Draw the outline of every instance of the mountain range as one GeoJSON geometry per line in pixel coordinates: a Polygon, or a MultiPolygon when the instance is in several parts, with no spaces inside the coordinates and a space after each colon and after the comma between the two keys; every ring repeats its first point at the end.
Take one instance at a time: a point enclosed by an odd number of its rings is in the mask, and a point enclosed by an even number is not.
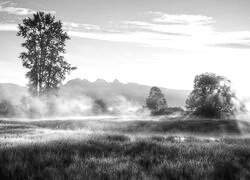
{"type": "MultiPolygon", "coordinates": [[[[127,84],[122,83],[118,80],[114,80],[113,82],[108,82],[99,78],[95,82],[91,82],[85,79],[82,80],[80,79],[69,80],[65,85],[62,86],[60,91],[65,95],[67,94],[72,97],[76,97],[80,95],[85,95],[92,98],[97,99],[103,99],[107,101],[112,100],[114,97],[121,96],[125,98],[130,101],[138,102],[140,104],[145,104],[145,99],[148,97],[151,86],[143,85],[135,83],[125,83],[127,84]]],[[[185,101],[191,90],[177,90],[160,87],[166,98],[169,106],[185,106],[185,101]]]]}
{"type": "MultiPolygon", "coordinates": [[[[79,97],[86,97],[94,99],[101,99],[107,102],[111,102],[117,97],[121,98],[125,98],[126,100],[135,102],[143,105],[145,104],[145,100],[148,96],[151,86],[143,85],[135,83],[122,83],[118,80],[114,80],[113,82],[108,82],[99,78],[95,82],[91,82],[85,79],[74,79],[69,81],[65,84],[60,87],[59,94],[64,97],[72,99],[79,99],[79,97]]],[[[19,101],[23,96],[27,96],[27,88],[14,84],[4,83],[0,83],[0,100],[6,99],[15,102],[19,101]]],[[[166,98],[169,106],[178,106],[185,107],[185,101],[191,90],[179,90],[169,89],[162,87],[160,87],[166,98]]]]}

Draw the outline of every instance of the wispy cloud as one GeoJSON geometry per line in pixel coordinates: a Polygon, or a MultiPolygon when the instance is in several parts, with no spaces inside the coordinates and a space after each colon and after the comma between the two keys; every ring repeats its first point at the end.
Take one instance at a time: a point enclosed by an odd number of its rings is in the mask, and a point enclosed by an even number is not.
{"type": "MultiPolygon", "coordinates": [[[[93,33],[94,31],[97,32],[103,32],[103,31],[99,26],[90,24],[84,24],[69,22],[63,22],[64,30],[65,28],[67,32],[68,31],[79,32],[79,34],[83,33],[84,32],[88,32],[88,31],[93,33]]],[[[0,21],[0,31],[17,31],[18,29],[18,24],[12,23],[1,23],[0,21]]],[[[78,34],[77,32],[76,34],[78,34]]]]}
{"type": "Polygon", "coordinates": [[[229,48],[244,49],[250,49],[250,42],[248,43],[230,43],[218,44],[212,45],[216,47],[217,46],[218,47],[229,48]]]}
{"type": "Polygon", "coordinates": [[[106,31],[109,33],[102,33],[103,31],[101,27],[98,27],[98,31],[90,28],[89,32],[83,31],[78,31],[75,29],[71,29],[70,35],[85,38],[96,39],[108,41],[121,42],[131,42],[149,46],[158,47],[162,47],[186,50],[192,50],[196,51],[214,47],[218,48],[221,47],[226,47],[242,49],[246,49],[248,46],[248,38],[250,38],[250,31],[224,32],[220,32],[215,29],[214,25],[216,21],[211,17],[200,15],[174,14],[176,15],[167,14],[160,12],[148,12],[144,14],[150,17],[150,19],[146,21],[121,21],[120,26],[119,33],[113,33],[110,31],[106,31]]]}
{"type": "Polygon", "coordinates": [[[6,7],[0,6],[0,12],[5,12],[9,14],[22,15],[22,16],[27,15],[29,15],[34,13],[37,12],[31,9],[25,8],[10,7],[6,7]]]}
{"type": "Polygon", "coordinates": [[[165,23],[182,24],[206,24],[210,23],[215,22],[212,17],[205,16],[201,15],[197,15],[179,14],[174,15],[172,14],[168,14],[160,12],[153,12],[151,11],[146,14],[152,15],[154,16],[153,21],[156,22],[165,23]]]}
{"type": "MultiPolygon", "coordinates": [[[[176,15],[167,14],[160,12],[148,12],[145,14],[151,18],[144,21],[122,21],[114,23],[109,23],[105,26],[101,26],[93,24],[88,24],[72,22],[63,22],[64,28],[68,31],[69,35],[75,37],[99,40],[106,41],[132,43],[145,46],[169,48],[173,49],[197,51],[200,50],[205,50],[209,48],[224,48],[247,49],[250,45],[250,31],[220,32],[214,28],[215,20],[211,17],[200,15],[174,14],[176,15]]],[[[0,31],[17,31],[17,24],[0,24],[0,31]]]]}
{"type": "MultiPolygon", "coordinates": [[[[203,48],[204,40],[201,41],[202,38],[206,36],[214,33],[213,27],[211,25],[207,25],[212,22],[212,18],[198,15],[197,16],[193,15],[180,15],[178,18],[178,15],[170,16],[172,15],[160,14],[164,17],[166,17],[164,23],[155,22],[159,18],[160,13],[158,11],[156,16],[154,15],[151,20],[147,21],[122,21],[116,24],[120,24],[119,33],[113,33],[109,30],[107,33],[103,33],[102,28],[99,27],[99,32],[95,31],[90,31],[88,32],[84,31],[70,30],[69,35],[84,38],[104,40],[104,41],[125,42],[131,42],[143,45],[157,47],[163,47],[175,49],[194,49],[203,48]]],[[[152,11],[148,14],[152,15],[152,11]]],[[[113,27],[111,25],[110,29],[113,27]]]]}
{"type": "MultiPolygon", "coordinates": [[[[18,7],[12,6],[15,4],[11,3],[11,6],[8,6],[9,2],[4,2],[0,4],[0,12],[3,12],[8,14],[12,14],[22,16],[33,14],[37,12],[37,10],[35,10],[28,8],[18,7]]],[[[43,11],[45,12],[55,14],[55,11],[43,11]]]]}
{"type": "Polygon", "coordinates": [[[18,30],[17,25],[17,24],[4,23],[0,23],[0,31],[17,31],[18,30]]]}
{"type": "Polygon", "coordinates": [[[86,24],[71,22],[63,22],[63,24],[66,29],[66,30],[73,31],[93,31],[91,32],[95,31],[99,31],[102,29],[99,26],[91,24],[86,24]]]}
{"type": "Polygon", "coordinates": [[[152,30],[156,32],[161,32],[173,34],[183,35],[198,36],[202,36],[213,33],[213,31],[214,31],[212,26],[197,24],[163,24],[147,22],[133,21],[125,21],[124,23],[128,25],[137,25],[138,29],[140,28],[142,30],[152,30]]]}

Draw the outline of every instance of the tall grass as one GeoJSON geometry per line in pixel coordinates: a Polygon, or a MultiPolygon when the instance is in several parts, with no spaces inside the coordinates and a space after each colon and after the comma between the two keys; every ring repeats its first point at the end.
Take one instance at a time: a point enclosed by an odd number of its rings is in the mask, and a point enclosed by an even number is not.
{"type": "Polygon", "coordinates": [[[26,145],[15,147],[5,147],[0,149],[0,179],[83,179],[167,179],[171,180],[192,179],[223,179],[227,180],[234,179],[250,179],[250,139],[222,139],[219,141],[191,140],[185,141],[174,141],[172,137],[159,137],[137,138],[131,141],[128,136],[120,135],[107,135],[105,136],[96,136],[86,140],[74,140],[56,141],[45,144],[40,144],[26,145]]]}

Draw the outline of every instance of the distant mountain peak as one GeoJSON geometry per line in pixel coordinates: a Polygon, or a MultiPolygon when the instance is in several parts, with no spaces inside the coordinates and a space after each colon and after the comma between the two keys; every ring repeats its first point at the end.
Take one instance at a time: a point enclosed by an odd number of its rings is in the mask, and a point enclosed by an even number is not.
{"type": "Polygon", "coordinates": [[[112,82],[116,84],[121,84],[121,82],[117,79],[116,79],[112,82]]]}
{"type": "Polygon", "coordinates": [[[104,83],[102,84],[107,83],[108,83],[106,80],[102,79],[98,79],[93,83],[104,83]]]}
{"type": "MultiPolygon", "coordinates": [[[[127,84],[121,83],[117,78],[112,82],[108,82],[102,79],[98,79],[94,82],[91,82],[86,79],[81,79],[77,78],[69,81],[64,85],[61,86],[59,91],[60,95],[71,98],[75,97],[74,98],[78,99],[82,96],[90,97],[94,99],[98,98],[102,98],[106,101],[111,101],[116,99],[116,98],[121,96],[128,100],[132,100],[141,104],[145,103],[145,100],[148,96],[151,86],[143,85],[135,83],[125,83],[127,84]]],[[[13,99],[13,102],[18,102],[24,96],[28,96],[28,91],[26,87],[22,87],[14,84],[4,83],[0,83],[0,99],[13,99]]],[[[185,106],[185,101],[191,91],[185,90],[177,90],[162,88],[160,88],[165,95],[169,105],[176,106],[185,106]]]]}
{"type": "MultiPolygon", "coordinates": [[[[96,99],[97,97],[102,99],[108,102],[114,100],[116,97],[121,96],[128,100],[132,100],[141,104],[145,104],[145,100],[148,96],[151,86],[143,85],[136,83],[131,82],[127,83],[123,83],[116,79],[113,81],[109,82],[105,80],[101,79],[97,79],[96,81],[92,82],[85,79],[79,80],[81,79],[76,79],[70,81],[60,88],[60,93],[68,93],[68,96],[78,98],[83,95],[96,99]]],[[[174,90],[160,87],[166,98],[170,106],[185,106],[185,101],[190,92],[186,90],[174,90]]]]}

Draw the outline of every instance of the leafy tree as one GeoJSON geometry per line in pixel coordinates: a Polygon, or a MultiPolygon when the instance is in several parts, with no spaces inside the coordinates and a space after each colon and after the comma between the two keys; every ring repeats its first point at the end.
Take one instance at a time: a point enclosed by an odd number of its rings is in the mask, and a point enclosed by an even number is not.
{"type": "Polygon", "coordinates": [[[151,113],[156,115],[157,114],[162,114],[166,109],[168,107],[167,102],[164,96],[164,95],[158,87],[152,87],[149,94],[148,98],[146,100],[146,105],[151,111],[151,113]]]}
{"type": "Polygon", "coordinates": [[[50,14],[46,14],[43,12],[37,12],[32,18],[28,17],[23,20],[23,24],[18,25],[19,30],[17,36],[23,37],[26,41],[22,45],[27,51],[21,53],[20,56],[23,66],[29,70],[26,74],[26,76],[29,80],[29,89],[33,95],[39,96],[44,95],[49,92],[56,90],[61,83],[65,78],[65,74],[70,72],[76,68],[71,66],[68,62],[65,61],[62,55],[66,52],[65,49],[65,44],[66,40],[70,39],[66,32],[62,28],[62,21],[56,21],[54,16],[50,14]]]}
{"type": "Polygon", "coordinates": [[[232,102],[233,99],[236,98],[235,94],[231,89],[231,81],[226,78],[222,76],[219,76],[213,73],[206,73],[198,75],[197,75],[194,80],[194,88],[193,90],[186,101],[186,107],[190,110],[194,111],[195,115],[200,115],[208,117],[219,117],[224,114],[227,113],[233,113],[235,109],[234,105],[232,102]]]}

